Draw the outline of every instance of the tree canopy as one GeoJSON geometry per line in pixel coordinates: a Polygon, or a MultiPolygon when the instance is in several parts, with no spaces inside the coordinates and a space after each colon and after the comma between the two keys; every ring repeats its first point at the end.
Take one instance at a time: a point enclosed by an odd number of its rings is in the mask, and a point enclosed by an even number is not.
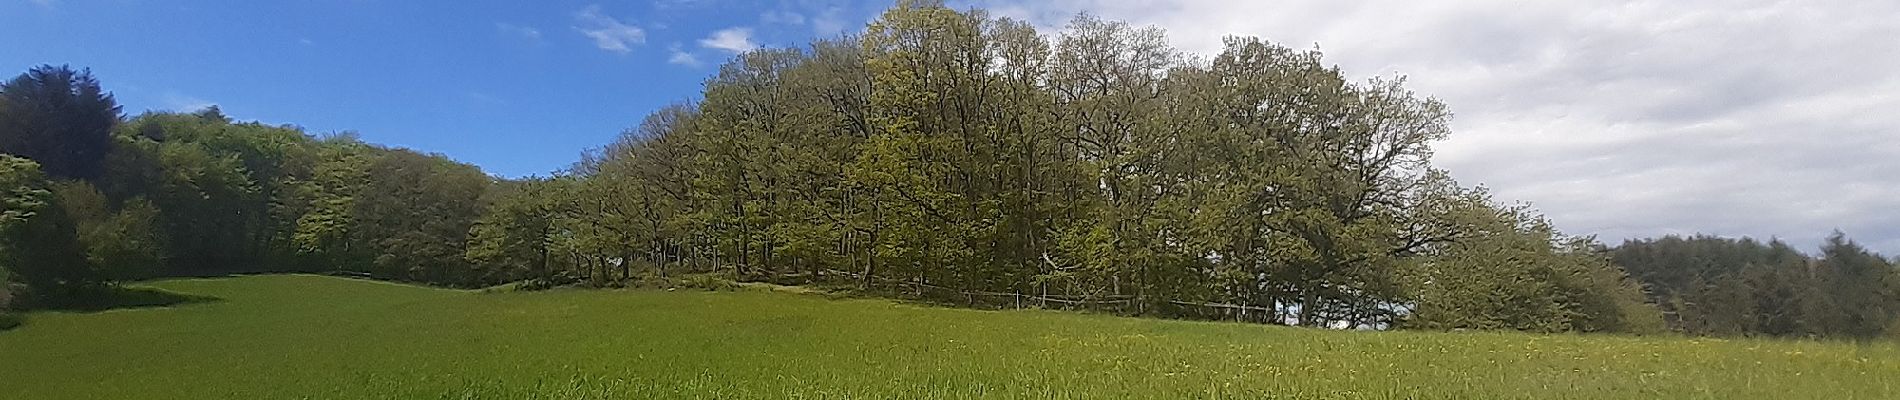
{"type": "Polygon", "coordinates": [[[859,36],[817,42],[806,48],[757,50],[736,56],[707,82],[702,99],[661,111],[573,168],[574,196],[563,233],[587,277],[624,280],[628,263],[666,270],[722,271],[744,279],[854,286],[861,290],[978,305],[1021,302],[1178,317],[1223,318],[1320,326],[1622,330],[1659,326],[1637,287],[1584,240],[1559,234],[1527,210],[1500,208],[1480,189],[1462,188],[1430,163],[1431,143],[1448,136],[1450,113],[1442,103],[1407,91],[1401,78],[1351,81],[1314,51],[1298,51],[1253,38],[1233,38],[1210,60],[1172,50],[1160,30],[1081,16],[1060,33],[1046,37],[1024,22],[924,3],[904,3],[888,11],[859,36]],[[1433,301],[1491,295],[1494,290],[1526,291],[1522,297],[1474,300],[1490,311],[1433,301]],[[1453,274],[1471,286],[1417,278],[1421,274],[1453,274]],[[618,276],[601,272],[609,264],[621,266],[618,276]]]}
{"type": "Polygon", "coordinates": [[[1900,275],[1892,262],[1837,233],[1829,237],[1816,256],[1807,255],[1778,240],[1765,242],[1704,236],[1676,237],[1627,241],[1614,250],[1612,258],[1648,287],[1650,300],[1659,306],[1674,328],[1685,333],[1708,335],[1753,335],[1807,337],[1819,336],[1869,338],[1891,332],[1900,308],[1900,275]]]}
{"type": "Polygon", "coordinates": [[[101,172],[101,161],[112,146],[110,132],[119,121],[120,108],[110,93],[104,91],[88,70],[75,70],[67,66],[42,65],[0,84],[0,152],[36,160],[47,175],[62,179],[90,179],[98,177],[101,172]]]}

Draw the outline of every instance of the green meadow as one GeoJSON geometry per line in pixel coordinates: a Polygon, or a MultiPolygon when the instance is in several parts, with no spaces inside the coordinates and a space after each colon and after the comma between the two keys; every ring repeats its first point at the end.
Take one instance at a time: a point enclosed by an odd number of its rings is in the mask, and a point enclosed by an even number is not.
{"type": "Polygon", "coordinates": [[[1494,333],[1346,332],[1228,323],[1172,321],[1046,311],[979,311],[751,289],[738,291],[572,290],[484,294],[306,274],[156,281],[134,286],[179,300],[168,306],[28,314],[24,326],[0,333],[0,399],[326,399],[975,398],[1511,399],[1743,399],[1872,399],[1900,397],[1900,349],[1892,343],[1850,343],[1494,333]]]}

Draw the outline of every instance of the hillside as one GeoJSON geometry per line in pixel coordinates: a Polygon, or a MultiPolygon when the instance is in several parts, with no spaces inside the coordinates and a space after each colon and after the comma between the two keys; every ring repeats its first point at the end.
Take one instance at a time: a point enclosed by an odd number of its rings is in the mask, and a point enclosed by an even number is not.
{"type": "Polygon", "coordinates": [[[1900,371],[1900,349],[1890,343],[1868,344],[1491,333],[1346,332],[1242,324],[1154,320],[1040,311],[975,311],[772,292],[694,292],[565,290],[515,293],[480,293],[309,275],[270,275],[227,278],[170,280],[137,285],[192,300],[168,307],[29,314],[26,325],[0,335],[0,399],[146,398],[151,399],[261,398],[1491,398],[1890,398],[1900,371]]]}

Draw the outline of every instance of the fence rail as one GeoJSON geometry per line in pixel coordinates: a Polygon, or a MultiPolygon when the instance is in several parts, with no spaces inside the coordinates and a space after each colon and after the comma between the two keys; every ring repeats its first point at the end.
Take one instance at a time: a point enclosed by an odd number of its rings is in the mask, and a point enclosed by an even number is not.
{"type": "MultiPolygon", "coordinates": [[[[1066,296],[1029,293],[999,292],[960,289],[911,280],[875,276],[871,279],[879,283],[907,289],[921,296],[927,291],[939,295],[938,299],[962,297],[967,305],[984,305],[1001,308],[1048,308],[1052,305],[1059,305],[1063,308],[1121,312],[1140,311],[1127,309],[1132,306],[1140,306],[1141,297],[1131,295],[1066,296]],[[978,301],[978,299],[995,299],[999,301],[978,301]]],[[[1266,306],[1167,299],[1155,300],[1151,304],[1164,304],[1176,307],[1201,309],[1193,314],[1227,320],[1266,322],[1283,311],[1266,306]]],[[[863,279],[863,275],[855,272],[836,270],[824,270],[821,274],[863,279]]]]}

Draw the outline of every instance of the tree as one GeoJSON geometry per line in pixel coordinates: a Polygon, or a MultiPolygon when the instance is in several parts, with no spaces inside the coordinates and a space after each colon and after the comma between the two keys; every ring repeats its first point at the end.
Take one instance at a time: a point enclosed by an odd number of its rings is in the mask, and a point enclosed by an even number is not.
{"type": "MultiPolygon", "coordinates": [[[[0,267],[0,318],[6,318],[6,314],[11,310],[14,300],[15,294],[19,289],[15,287],[16,283],[12,279],[12,273],[4,267],[0,267]]],[[[0,326],[0,329],[4,329],[4,326],[0,326]]]]}
{"type": "Polygon", "coordinates": [[[1894,267],[1883,257],[1869,251],[1837,231],[1829,237],[1821,250],[1821,258],[1817,263],[1817,273],[1820,277],[1820,283],[1836,311],[1826,321],[1823,331],[1848,337],[1866,339],[1879,336],[1892,324],[1900,307],[1900,299],[1892,286],[1894,267]]]}
{"type": "Polygon", "coordinates": [[[1410,311],[1400,322],[1404,327],[1428,329],[1507,329],[1542,332],[1576,331],[1656,333],[1663,330],[1660,312],[1644,303],[1640,288],[1597,250],[1589,239],[1566,237],[1554,229],[1551,223],[1525,206],[1495,207],[1484,190],[1437,186],[1434,207],[1424,210],[1446,224],[1446,241],[1422,248],[1421,256],[1410,260],[1398,271],[1410,311]]]}
{"type": "Polygon", "coordinates": [[[120,119],[120,108],[110,93],[103,91],[89,70],[75,70],[67,66],[42,65],[0,84],[0,153],[8,153],[34,160],[40,164],[48,176],[57,179],[96,179],[101,171],[101,161],[111,149],[113,143],[111,132],[120,119]]]}
{"type": "Polygon", "coordinates": [[[564,186],[568,181],[541,178],[501,181],[483,197],[488,207],[470,229],[466,257],[481,282],[506,282],[527,279],[546,279],[551,278],[553,257],[551,241],[555,240],[559,204],[567,194],[564,186]]]}
{"type": "MultiPolygon", "coordinates": [[[[1431,143],[1449,134],[1446,106],[1404,89],[1402,78],[1352,83],[1312,51],[1297,51],[1253,38],[1236,38],[1211,62],[1193,61],[1168,47],[1162,31],[1082,16],[1051,42],[1023,22],[945,8],[939,1],[905,1],[886,11],[860,36],[816,43],[809,49],[764,49],[736,56],[708,81],[701,101],[661,111],[573,168],[574,186],[552,238],[579,274],[600,282],[629,279],[632,266],[650,265],[663,274],[669,260],[695,271],[728,270],[743,279],[854,284],[865,291],[980,304],[979,296],[1034,294],[1039,303],[1111,308],[1122,312],[1211,317],[1203,303],[1227,303],[1233,318],[1324,326],[1379,326],[1393,323],[1410,299],[1404,270],[1466,235],[1540,259],[1506,265],[1496,276],[1543,270],[1535,293],[1554,310],[1537,316],[1551,330],[1617,330],[1633,328],[1645,310],[1626,276],[1598,256],[1590,240],[1562,236],[1525,219],[1488,223],[1517,233],[1474,237],[1437,210],[1451,206],[1438,192],[1458,185],[1430,165],[1431,143]]],[[[1497,260],[1467,249],[1472,265],[1497,260]]]]}
{"type": "Polygon", "coordinates": [[[369,179],[353,203],[350,218],[353,222],[352,234],[365,247],[370,258],[370,272],[386,278],[439,283],[454,286],[470,286],[481,282],[469,272],[465,258],[469,232],[481,211],[479,199],[490,183],[490,178],[474,167],[433,155],[427,155],[404,149],[394,149],[377,156],[365,170],[369,179]]]}
{"type": "Polygon", "coordinates": [[[151,202],[141,198],[130,199],[117,206],[101,192],[88,183],[77,181],[55,183],[52,190],[67,216],[73,220],[78,242],[90,266],[105,282],[120,281],[149,276],[164,263],[162,242],[157,224],[160,212],[151,202]]]}
{"type": "Polygon", "coordinates": [[[237,157],[182,140],[172,140],[156,146],[162,178],[156,185],[157,192],[149,195],[161,209],[167,210],[162,219],[168,249],[172,256],[168,271],[174,274],[199,274],[241,272],[257,268],[262,260],[253,257],[258,253],[248,238],[254,230],[252,222],[259,212],[257,205],[261,204],[255,182],[246,175],[241,162],[237,157]]]}
{"type": "Polygon", "coordinates": [[[1763,243],[1748,238],[1732,239],[1705,236],[1677,237],[1628,241],[1614,249],[1611,258],[1644,284],[1651,300],[1665,312],[1672,329],[1690,334],[1726,336],[1765,335],[1803,337],[1817,336],[1867,338],[1883,334],[1899,309],[1893,283],[1894,266],[1888,260],[1861,247],[1837,232],[1828,239],[1817,258],[1804,255],[1779,240],[1763,243]]]}
{"type": "Polygon", "coordinates": [[[356,203],[370,178],[367,168],[373,159],[376,149],[348,134],[329,137],[319,142],[316,156],[320,161],[311,166],[309,178],[299,182],[296,197],[303,205],[304,212],[296,217],[290,243],[305,269],[315,271],[346,270],[369,263],[363,253],[368,248],[360,244],[355,231],[357,224],[353,217],[356,203]]]}
{"type": "Polygon", "coordinates": [[[11,271],[22,267],[28,250],[20,247],[26,244],[22,235],[27,233],[28,226],[37,222],[42,212],[50,206],[51,195],[36,163],[26,159],[0,154],[0,312],[3,312],[26,294],[23,286],[15,287],[17,274],[11,271]]]}
{"type": "Polygon", "coordinates": [[[0,269],[9,270],[12,276],[23,284],[30,297],[24,300],[39,305],[66,305],[99,287],[104,280],[87,262],[75,237],[73,225],[35,162],[21,158],[0,154],[0,205],[5,205],[0,210],[0,269]]]}

